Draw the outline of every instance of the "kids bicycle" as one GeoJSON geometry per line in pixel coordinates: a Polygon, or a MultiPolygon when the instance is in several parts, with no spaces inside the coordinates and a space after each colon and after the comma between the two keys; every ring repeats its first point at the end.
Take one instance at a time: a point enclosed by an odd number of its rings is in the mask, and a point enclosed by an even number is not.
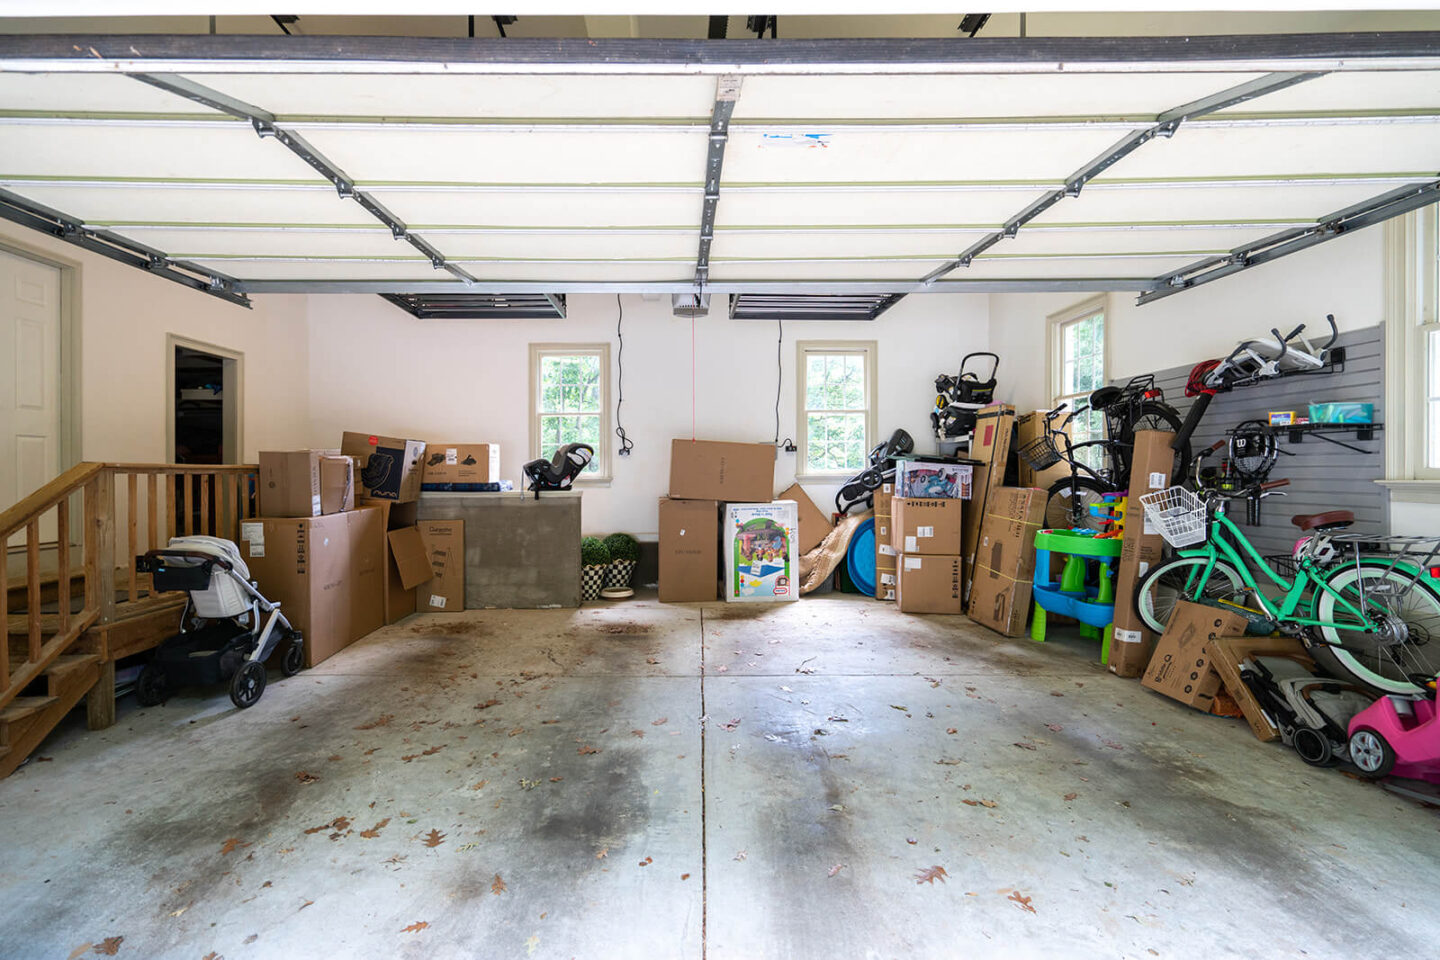
{"type": "Polygon", "coordinates": [[[1386,693],[1409,694],[1425,689],[1440,671],[1440,538],[1337,533],[1354,522],[1353,512],[1337,510],[1291,518],[1304,534],[1290,557],[1263,557],[1226,513],[1228,500],[1264,498],[1290,481],[1280,480],[1233,491],[1191,491],[1177,486],[1142,497],[1147,525],[1153,521],[1178,556],[1151,569],[1136,591],[1136,610],[1149,629],[1162,633],[1177,600],[1210,599],[1243,606],[1257,605],[1281,632],[1299,637],[1325,667],[1350,675],[1363,684],[1386,693]],[[1260,588],[1255,572],[1268,579],[1267,591],[1260,588]]]}

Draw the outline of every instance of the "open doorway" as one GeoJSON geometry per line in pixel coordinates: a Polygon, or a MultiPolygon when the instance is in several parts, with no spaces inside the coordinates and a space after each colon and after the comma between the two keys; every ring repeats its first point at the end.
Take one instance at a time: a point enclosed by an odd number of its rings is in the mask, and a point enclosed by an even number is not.
{"type": "Polygon", "coordinates": [[[170,408],[169,453],[171,461],[178,464],[218,464],[239,462],[239,392],[241,355],[212,346],[183,340],[172,336],[170,340],[170,408]]]}

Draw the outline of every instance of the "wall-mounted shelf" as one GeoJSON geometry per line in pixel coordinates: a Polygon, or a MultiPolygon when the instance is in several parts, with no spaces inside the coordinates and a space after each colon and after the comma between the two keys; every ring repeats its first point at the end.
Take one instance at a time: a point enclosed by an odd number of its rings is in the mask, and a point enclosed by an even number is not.
{"type": "Polygon", "coordinates": [[[1293,444],[1302,442],[1306,435],[1314,436],[1318,439],[1361,453],[1371,452],[1334,438],[1329,434],[1347,434],[1353,432],[1357,441],[1368,441],[1373,439],[1375,431],[1383,429],[1384,423],[1357,424],[1331,423],[1311,423],[1307,424],[1288,425],[1281,428],[1286,431],[1288,441],[1293,444]]]}

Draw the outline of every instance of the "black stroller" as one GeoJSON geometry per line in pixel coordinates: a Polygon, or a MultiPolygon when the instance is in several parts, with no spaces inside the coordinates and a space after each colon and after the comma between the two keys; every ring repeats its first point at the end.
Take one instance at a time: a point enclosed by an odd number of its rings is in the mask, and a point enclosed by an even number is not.
{"type": "Polygon", "coordinates": [[[258,701],[266,687],[266,660],[281,642],[287,643],[280,663],[282,675],[293,676],[302,670],[304,657],[302,637],[279,610],[280,604],[268,601],[249,578],[249,571],[233,541],[204,536],[173,537],[165,549],[151,550],[136,559],[138,571],[151,573],[154,591],[185,590],[189,594],[181,619],[181,632],[163,642],[140,674],[136,687],[137,700],[146,707],[160,704],[174,686],[209,685],[229,681],[229,696],[238,708],[248,708],[258,701]]]}
{"type": "Polygon", "coordinates": [[[887,482],[893,482],[895,474],[894,458],[913,452],[914,446],[913,438],[904,429],[897,429],[887,441],[876,446],[869,454],[867,468],[846,482],[836,494],[836,512],[842,515],[846,514],[854,507],[862,504],[867,508],[873,505],[874,492],[887,482]]]}

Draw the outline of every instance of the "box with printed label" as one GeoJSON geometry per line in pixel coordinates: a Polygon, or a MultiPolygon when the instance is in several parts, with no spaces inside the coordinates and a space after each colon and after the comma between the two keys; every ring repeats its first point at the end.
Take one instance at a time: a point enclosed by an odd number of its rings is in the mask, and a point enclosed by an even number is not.
{"type": "Polygon", "coordinates": [[[430,565],[432,578],[417,588],[417,607],[421,610],[433,612],[451,612],[465,610],[464,541],[464,520],[425,520],[418,524],[419,534],[430,565]]]}
{"type": "Polygon", "coordinates": [[[874,547],[876,574],[874,595],[876,599],[893,601],[895,597],[897,555],[890,543],[892,523],[893,483],[884,483],[873,493],[874,547]]]}
{"type": "Polygon", "coordinates": [[[427,442],[422,474],[422,490],[439,492],[470,492],[473,485],[497,482],[500,478],[500,449],[497,443],[481,443],[427,442]]]}
{"type": "Polygon", "coordinates": [[[898,558],[895,591],[899,611],[906,613],[957,614],[963,613],[962,584],[962,562],[960,556],[914,556],[902,554],[898,558]]]}
{"type": "Polygon", "coordinates": [[[321,507],[322,516],[353,510],[355,506],[354,465],[353,459],[347,456],[338,454],[325,454],[319,460],[319,471],[321,507]]]}
{"type": "Polygon", "coordinates": [[[720,503],[712,500],[688,500],[664,498],[659,501],[659,550],[658,589],[660,602],[699,602],[716,600],[718,596],[719,570],[719,523],[720,503]]]}
{"type": "Polygon", "coordinates": [[[1246,619],[1237,613],[1216,607],[1182,601],[1176,604],[1165,631],[1160,637],[1142,679],[1143,685],[1194,708],[1209,712],[1223,677],[1213,668],[1217,650],[1214,643],[1219,637],[1243,635],[1247,625],[1246,619]]]}
{"type": "Polygon", "coordinates": [[[341,453],[353,458],[363,497],[371,499],[406,502],[417,500],[421,489],[423,463],[426,446],[423,441],[411,440],[348,431],[343,433],[341,453]]]}
{"type": "Polygon", "coordinates": [[[1175,434],[1166,431],[1138,430],[1135,434],[1133,461],[1121,555],[1116,571],[1113,637],[1108,665],[1109,671],[1123,677],[1138,677],[1146,670],[1154,645],[1154,635],[1139,618],[1135,605],[1135,594],[1140,580],[1162,557],[1164,542],[1153,522],[1147,524],[1140,496],[1164,489],[1171,485],[1174,454],[1171,444],[1175,434]]]}
{"type": "Polygon", "coordinates": [[[1034,544],[1036,533],[1044,522],[1048,492],[1037,488],[998,487],[993,489],[989,499],[990,509],[982,524],[967,611],[972,619],[1007,636],[1020,636],[1024,631],[1030,610],[1036,552],[1034,544]]]}
{"type": "Polygon", "coordinates": [[[916,498],[934,498],[971,499],[974,464],[905,460],[900,460],[896,462],[895,495],[899,497],[916,498]]]}
{"type": "Polygon", "coordinates": [[[798,527],[798,511],[794,501],[777,501],[768,503],[726,503],[721,533],[724,558],[725,601],[792,601],[800,598],[796,546],[798,527]]]}
{"type": "Polygon", "coordinates": [[[964,522],[961,554],[965,562],[965,589],[968,595],[974,561],[979,539],[981,522],[988,509],[987,502],[990,491],[1002,484],[1014,430],[1015,408],[1007,404],[995,404],[981,409],[977,415],[975,432],[970,451],[970,457],[978,463],[974,471],[973,490],[964,522]]]}
{"type": "Polygon", "coordinates": [[[889,544],[897,554],[941,556],[958,555],[961,547],[962,523],[965,502],[958,499],[934,499],[908,498],[896,496],[893,500],[889,544]]]}
{"type": "Polygon", "coordinates": [[[322,452],[314,450],[292,451],[260,451],[258,461],[258,480],[259,514],[264,517],[310,517],[322,515],[320,464],[322,452]]]}

